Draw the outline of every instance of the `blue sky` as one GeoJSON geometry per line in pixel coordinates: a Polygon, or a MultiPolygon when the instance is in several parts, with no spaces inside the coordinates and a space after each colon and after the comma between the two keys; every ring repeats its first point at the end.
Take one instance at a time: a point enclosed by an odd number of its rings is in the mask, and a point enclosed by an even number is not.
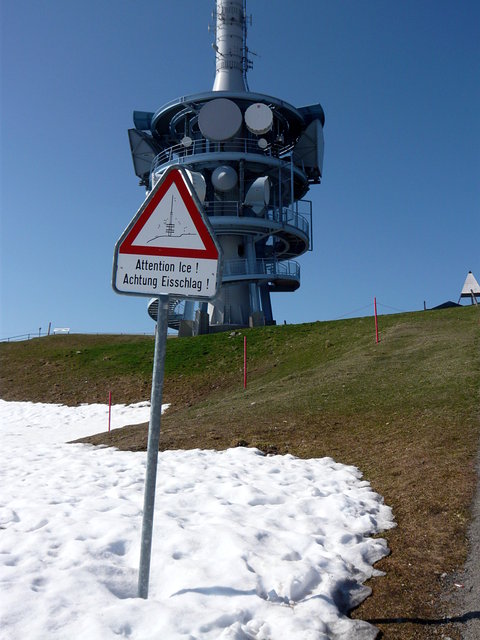
{"type": "MultiPolygon", "coordinates": [[[[301,257],[302,285],[296,293],[272,295],[274,318],[294,323],[373,314],[373,299],[376,295],[380,313],[416,310],[457,299],[469,269],[480,281],[480,3],[476,1],[432,0],[314,0],[247,0],[247,11],[254,16],[247,43],[256,56],[248,78],[250,90],[272,95],[298,106],[320,102],[326,113],[325,136],[326,144],[323,183],[309,191],[314,209],[314,251],[301,257]]],[[[153,111],[176,97],[212,89],[214,77],[213,35],[208,30],[214,0],[116,0],[59,1],[3,0],[1,7],[1,207],[0,338],[51,327],[69,327],[76,332],[153,332],[153,325],[146,312],[146,299],[116,295],[110,286],[114,244],[145,198],[133,171],[127,135],[134,109],[153,111]]]]}

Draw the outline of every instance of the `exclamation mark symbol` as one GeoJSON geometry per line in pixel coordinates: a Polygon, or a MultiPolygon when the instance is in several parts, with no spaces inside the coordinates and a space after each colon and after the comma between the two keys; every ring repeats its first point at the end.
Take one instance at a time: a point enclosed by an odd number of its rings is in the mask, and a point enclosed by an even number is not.
{"type": "Polygon", "coordinates": [[[207,278],[206,284],[207,286],[207,290],[209,287],[209,278],[207,278]]]}
{"type": "Polygon", "coordinates": [[[196,272],[198,275],[198,261],[196,264],[196,272]]]}

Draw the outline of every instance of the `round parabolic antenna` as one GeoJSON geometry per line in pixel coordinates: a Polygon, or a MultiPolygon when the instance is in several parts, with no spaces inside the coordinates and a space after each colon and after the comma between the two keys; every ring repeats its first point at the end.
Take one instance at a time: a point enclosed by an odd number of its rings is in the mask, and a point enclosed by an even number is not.
{"type": "Polygon", "coordinates": [[[268,144],[267,140],[264,138],[259,138],[257,143],[259,148],[263,150],[264,150],[267,148],[268,144]]]}
{"type": "Polygon", "coordinates": [[[206,181],[203,175],[199,172],[194,172],[187,169],[186,168],[186,172],[199,199],[202,203],[205,201],[206,191],[206,181]]]}
{"type": "Polygon", "coordinates": [[[253,211],[257,214],[261,213],[270,200],[270,182],[268,177],[264,176],[256,179],[252,184],[248,190],[245,197],[245,204],[252,207],[253,211]]]}
{"type": "Polygon", "coordinates": [[[271,130],[273,123],[273,114],[271,109],[266,105],[262,103],[254,103],[248,107],[245,113],[245,122],[249,131],[257,135],[262,135],[271,130]]]}
{"type": "Polygon", "coordinates": [[[206,103],[199,112],[198,123],[201,132],[204,137],[210,140],[218,142],[228,140],[237,135],[242,125],[242,114],[239,108],[233,101],[223,98],[218,98],[206,103]]]}
{"type": "Polygon", "coordinates": [[[223,192],[228,191],[232,189],[236,186],[238,178],[237,173],[233,167],[227,165],[223,165],[218,167],[213,171],[212,176],[212,183],[214,187],[217,191],[223,192]]]}

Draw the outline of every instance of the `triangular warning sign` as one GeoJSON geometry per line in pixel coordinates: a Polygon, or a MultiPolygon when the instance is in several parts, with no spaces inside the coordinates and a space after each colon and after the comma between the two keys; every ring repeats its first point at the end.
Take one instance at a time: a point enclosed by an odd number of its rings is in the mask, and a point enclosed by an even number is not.
{"type": "Polygon", "coordinates": [[[192,298],[196,300],[210,300],[217,295],[221,282],[222,252],[202,206],[184,169],[178,165],[168,169],[147,198],[120,238],[115,247],[112,280],[112,286],[117,293],[150,296],[171,295],[180,298],[192,298]]]}
{"type": "Polygon", "coordinates": [[[184,258],[201,258],[218,260],[219,252],[199,205],[188,186],[182,170],[178,168],[173,168],[167,171],[151,192],[119,242],[118,253],[146,256],[158,256],[184,258]]]}

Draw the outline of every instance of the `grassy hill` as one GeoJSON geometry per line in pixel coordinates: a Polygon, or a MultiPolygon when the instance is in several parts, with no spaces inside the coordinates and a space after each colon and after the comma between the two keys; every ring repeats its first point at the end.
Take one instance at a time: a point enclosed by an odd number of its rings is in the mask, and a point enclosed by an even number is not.
{"type": "MultiPolygon", "coordinates": [[[[399,526],[386,535],[393,554],[378,565],[387,575],[370,583],[375,593],[353,615],[376,622],[387,638],[431,638],[442,632],[456,638],[459,631],[441,624],[442,604],[439,597],[450,589],[452,572],[462,566],[466,551],[465,540],[470,504],[476,482],[475,463],[479,440],[480,372],[480,314],[476,307],[380,316],[380,343],[376,345],[372,318],[262,328],[179,340],[169,339],[165,367],[164,401],[173,404],[163,418],[160,448],[224,448],[244,443],[270,452],[289,453],[302,457],[332,456],[338,462],[357,465],[393,510],[399,526]],[[248,387],[243,390],[243,335],[248,343],[248,387]]],[[[109,389],[116,403],[149,399],[153,357],[153,337],[66,335],[0,345],[0,398],[68,403],[105,402],[109,389]]],[[[134,450],[146,448],[147,426],[138,424],[87,440],[134,450]]]]}

